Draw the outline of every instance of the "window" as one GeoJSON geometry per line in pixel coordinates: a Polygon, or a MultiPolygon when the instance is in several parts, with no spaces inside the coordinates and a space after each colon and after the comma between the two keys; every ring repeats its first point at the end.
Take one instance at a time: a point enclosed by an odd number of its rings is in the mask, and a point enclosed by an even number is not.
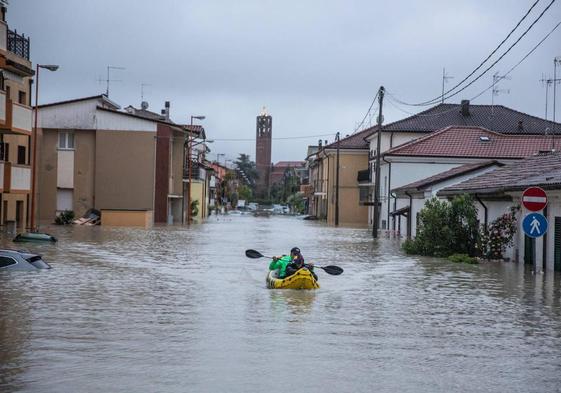
{"type": "Polygon", "coordinates": [[[58,212],[67,211],[72,211],[73,209],[73,190],[71,189],[64,189],[58,188],[57,191],[57,210],[58,212]]]}
{"type": "Polygon", "coordinates": [[[24,146],[18,146],[18,154],[17,163],[21,165],[25,165],[26,163],[26,147],[24,146]]]}
{"type": "Polygon", "coordinates": [[[0,268],[4,268],[8,266],[13,265],[17,263],[16,260],[10,257],[0,256],[0,268]]]}
{"type": "Polygon", "coordinates": [[[23,91],[19,91],[18,96],[18,102],[23,105],[27,105],[26,98],[26,92],[23,91]]]}
{"type": "Polygon", "coordinates": [[[359,187],[359,202],[369,202],[370,200],[370,192],[369,194],[370,188],[368,187],[359,187]]]}
{"type": "Polygon", "coordinates": [[[4,161],[8,162],[9,160],[9,144],[7,143],[3,143],[2,146],[3,147],[2,152],[2,156],[4,161]]]}
{"type": "Polygon", "coordinates": [[[59,134],[59,146],[58,144],[59,149],[74,149],[74,133],[70,131],[60,131],[59,134]]]}

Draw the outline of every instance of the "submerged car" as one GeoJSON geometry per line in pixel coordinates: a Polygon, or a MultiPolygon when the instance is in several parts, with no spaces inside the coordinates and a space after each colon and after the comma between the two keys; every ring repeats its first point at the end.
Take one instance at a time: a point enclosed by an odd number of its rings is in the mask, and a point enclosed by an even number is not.
{"type": "Polygon", "coordinates": [[[41,255],[31,253],[24,251],[5,249],[0,249],[0,270],[8,269],[9,270],[26,270],[49,269],[52,267],[43,260],[41,255]]]}

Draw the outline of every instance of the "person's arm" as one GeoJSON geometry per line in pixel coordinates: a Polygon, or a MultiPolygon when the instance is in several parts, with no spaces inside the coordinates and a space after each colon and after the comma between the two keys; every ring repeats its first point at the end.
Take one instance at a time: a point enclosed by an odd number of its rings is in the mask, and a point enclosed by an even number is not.
{"type": "Polygon", "coordinates": [[[272,261],[271,261],[269,266],[269,270],[275,270],[279,268],[280,268],[279,263],[279,261],[277,257],[273,257],[272,261]]]}

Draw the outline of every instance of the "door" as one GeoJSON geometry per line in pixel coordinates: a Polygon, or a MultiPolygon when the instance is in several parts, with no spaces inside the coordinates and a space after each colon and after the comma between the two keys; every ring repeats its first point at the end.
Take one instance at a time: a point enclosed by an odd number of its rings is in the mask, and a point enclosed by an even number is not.
{"type": "Polygon", "coordinates": [[[22,226],[23,228],[23,201],[16,201],[16,226],[21,228],[22,226]]]}
{"type": "Polygon", "coordinates": [[[525,264],[534,265],[535,251],[535,239],[531,238],[526,235],[524,235],[524,262],[525,264]]]}
{"type": "Polygon", "coordinates": [[[561,217],[555,217],[554,226],[554,271],[561,271],[561,217]]]}

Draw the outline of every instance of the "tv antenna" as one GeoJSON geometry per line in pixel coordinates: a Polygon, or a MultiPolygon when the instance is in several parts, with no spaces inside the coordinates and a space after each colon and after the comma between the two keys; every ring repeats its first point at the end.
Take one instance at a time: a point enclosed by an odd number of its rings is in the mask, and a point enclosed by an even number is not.
{"type": "Polygon", "coordinates": [[[124,70],[127,68],[115,66],[107,66],[107,77],[105,80],[99,79],[98,82],[105,82],[106,84],[106,91],[105,95],[109,98],[110,82],[120,82],[123,80],[116,79],[112,79],[110,78],[110,74],[111,70],[124,70]]]}
{"type": "Polygon", "coordinates": [[[441,103],[445,103],[444,102],[445,83],[447,83],[449,79],[453,79],[455,77],[446,74],[446,72],[445,68],[443,68],[442,81],[442,96],[441,103]]]}
{"type": "Polygon", "coordinates": [[[510,93],[510,89],[499,89],[497,85],[497,83],[501,81],[502,80],[509,80],[512,78],[509,76],[504,75],[500,76],[498,71],[493,75],[492,92],[492,113],[494,113],[494,97],[500,95],[498,94],[504,93],[508,94],[510,93]]]}

